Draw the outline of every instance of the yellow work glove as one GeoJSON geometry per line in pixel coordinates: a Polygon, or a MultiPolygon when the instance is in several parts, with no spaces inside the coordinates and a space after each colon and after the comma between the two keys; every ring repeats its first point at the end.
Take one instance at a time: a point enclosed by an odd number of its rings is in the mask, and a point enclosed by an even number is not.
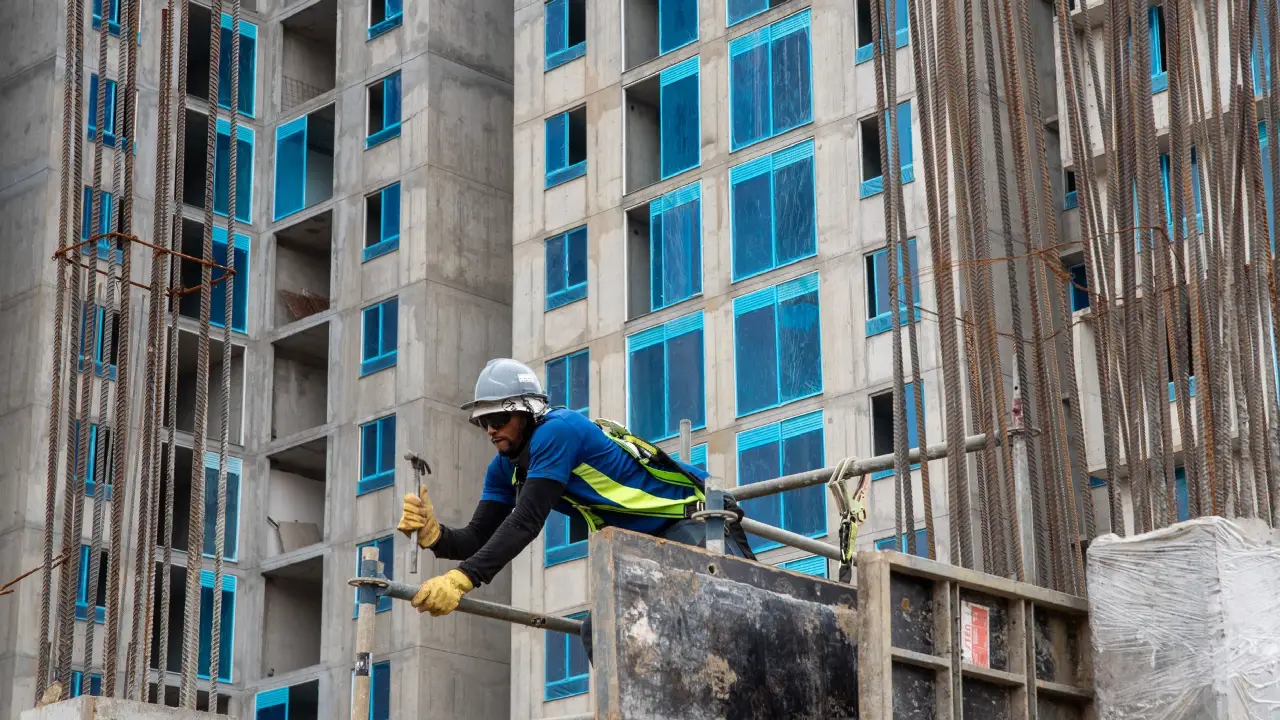
{"type": "Polygon", "coordinates": [[[420,489],[419,495],[409,494],[404,495],[402,516],[396,529],[411,537],[417,531],[417,544],[422,548],[428,548],[435,544],[441,533],[439,524],[434,514],[433,506],[427,494],[427,489],[424,484],[420,489]]]}
{"type": "Polygon", "coordinates": [[[453,569],[442,575],[435,577],[422,584],[411,604],[421,612],[428,612],[433,616],[444,616],[456,609],[462,597],[473,588],[473,584],[466,574],[457,569],[453,569]]]}

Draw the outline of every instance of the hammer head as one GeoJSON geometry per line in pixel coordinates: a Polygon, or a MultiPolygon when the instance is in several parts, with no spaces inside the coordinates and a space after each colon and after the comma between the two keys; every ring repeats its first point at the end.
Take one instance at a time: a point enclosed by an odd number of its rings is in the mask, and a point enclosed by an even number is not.
{"type": "Polygon", "coordinates": [[[405,460],[409,461],[415,472],[419,474],[432,474],[431,468],[425,459],[419,454],[412,452],[406,452],[404,456],[405,460]]]}

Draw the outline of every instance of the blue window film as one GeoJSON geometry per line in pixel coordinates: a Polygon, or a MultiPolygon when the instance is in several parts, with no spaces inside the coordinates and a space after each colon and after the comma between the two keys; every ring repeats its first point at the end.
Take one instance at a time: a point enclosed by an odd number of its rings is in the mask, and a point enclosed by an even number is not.
{"type": "MultiPolygon", "coordinates": [[[[220,634],[219,680],[223,682],[231,682],[233,677],[233,657],[237,577],[223,574],[220,634]]],[[[201,679],[209,680],[211,669],[212,630],[214,573],[210,571],[201,571],[200,616],[197,677],[201,679]]]]}
{"type": "MultiPolygon", "coordinates": [[[[738,485],[742,486],[787,475],[825,467],[823,427],[823,412],[819,411],[737,433],[738,485]]],[[[826,492],[822,485],[786,491],[776,495],[742,501],[743,509],[752,519],[810,537],[827,535],[826,492]]],[[[779,543],[748,534],[749,545],[755,553],[781,547],[779,543]]]]}
{"type": "MultiPolygon", "coordinates": [[[[873,455],[885,455],[894,453],[893,393],[891,391],[871,396],[872,409],[873,455]]],[[[904,386],[903,400],[905,407],[908,450],[918,447],[917,419],[915,405],[916,383],[909,383],[904,386]]],[[[872,473],[872,481],[894,476],[893,468],[872,473]]],[[[919,462],[910,466],[911,471],[919,468],[919,462]]]]}
{"type": "MultiPolygon", "coordinates": [[[[1198,157],[1197,150],[1193,147],[1191,150],[1191,180],[1196,221],[1197,232],[1203,232],[1204,228],[1203,219],[1203,212],[1198,157]]],[[[1267,166],[1265,153],[1263,156],[1264,178],[1267,166]]]]}
{"type": "MultiPolygon", "coordinates": [[[[867,306],[866,337],[870,337],[890,331],[892,327],[890,288],[888,261],[888,247],[866,256],[867,306]]],[[[912,238],[907,241],[908,266],[904,269],[900,250],[897,270],[899,282],[898,288],[900,323],[917,322],[921,319],[920,305],[921,301],[919,279],[920,275],[916,240],[912,238]],[[907,313],[905,284],[907,278],[911,279],[913,298],[915,305],[914,319],[907,313]]]]}
{"type": "Polygon", "coordinates": [[[256,695],[255,700],[254,720],[288,720],[289,712],[290,688],[286,687],[260,692],[256,695]]]}
{"type": "Polygon", "coordinates": [[[585,55],[586,43],[586,0],[548,0],[545,4],[545,60],[544,69],[548,71],[575,59],[585,55]]]}
{"type": "MultiPolygon", "coordinates": [[[[394,535],[389,535],[356,545],[355,562],[356,575],[360,574],[361,557],[363,548],[372,546],[376,546],[379,552],[378,560],[382,565],[382,572],[387,580],[394,580],[394,535]]],[[[375,612],[380,613],[390,610],[393,605],[392,597],[382,596],[377,598],[375,612]]],[[[356,590],[356,600],[353,606],[353,618],[357,617],[359,609],[358,598],[358,590],[356,590]]]]}
{"type": "Polygon", "coordinates": [[[1163,5],[1150,6],[1148,13],[1148,24],[1150,39],[1150,69],[1152,92],[1157,93],[1168,89],[1168,79],[1166,61],[1165,45],[1163,41],[1165,27],[1163,5]]]}
{"type": "Polygon", "coordinates": [[[814,141],[811,139],[732,168],[730,172],[730,202],[733,280],[738,281],[816,255],[817,249],[814,141]]]}
{"type": "Polygon", "coordinates": [[[583,226],[562,234],[550,237],[545,242],[545,257],[546,289],[545,310],[551,310],[587,297],[587,227],[583,226]]]}
{"type": "Polygon", "coordinates": [[[588,553],[588,528],[582,515],[576,511],[566,515],[554,509],[547,518],[544,535],[544,566],[548,567],[562,563],[586,557],[588,553]]]}
{"type": "MultiPolygon", "coordinates": [[[[252,118],[255,113],[257,25],[241,19],[240,24],[240,55],[237,109],[238,113],[252,118]]],[[[224,13],[221,17],[221,31],[219,73],[219,106],[230,111],[231,101],[231,53],[233,49],[232,24],[232,16],[224,13]]]]}
{"type": "Polygon", "coordinates": [[[372,665],[370,673],[370,695],[369,720],[389,720],[390,716],[391,686],[391,666],[389,661],[383,661],[372,665]]]}
{"type": "MultiPolygon", "coordinates": [[[[83,673],[77,670],[72,672],[70,697],[74,698],[86,694],[85,690],[83,673]]],[[[96,696],[102,696],[102,676],[98,674],[92,674],[89,676],[88,691],[87,695],[96,696]]]]}
{"type": "MultiPolygon", "coordinates": [[[[75,615],[77,620],[86,620],[89,616],[89,592],[90,566],[92,550],[89,545],[82,545],[80,549],[79,575],[77,587],[77,595],[75,615]]],[[[93,618],[94,622],[101,624],[105,622],[105,610],[108,581],[108,559],[107,552],[104,547],[99,554],[99,568],[96,587],[94,591],[94,605],[93,618]]]]}
{"type": "MultiPolygon", "coordinates": [[[[85,497],[95,497],[96,487],[99,429],[97,423],[90,423],[89,428],[84,480],[85,486],[85,497]]],[[[110,461],[113,450],[111,430],[107,429],[101,432],[105,436],[103,452],[107,462],[104,471],[107,475],[104,496],[108,500],[113,499],[113,472],[110,461]]],[[[73,450],[73,461],[79,464],[78,451],[78,436],[77,434],[76,446],[73,450]]],[[[79,433],[79,427],[77,422],[75,431],[79,433]]]]}
{"type": "Polygon", "coordinates": [[[1270,155],[1272,148],[1268,140],[1267,128],[1264,123],[1259,123],[1259,132],[1264,185],[1264,196],[1266,201],[1268,225],[1273,251],[1275,247],[1278,230],[1276,224],[1277,193],[1275,187],[1275,179],[1272,175],[1270,155]]]}
{"type": "Polygon", "coordinates": [[[735,151],[810,122],[813,118],[811,76],[810,11],[806,10],[730,42],[730,109],[731,149],[735,151]]]}
{"type": "MultiPolygon", "coordinates": [[[[689,464],[706,472],[707,466],[707,448],[705,443],[691,447],[690,458],[689,464]]],[[[669,454],[675,459],[683,460],[678,450],[669,454]]]]}
{"type": "MultiPolygon", "coordinates": [[[[870,3],[874,0],[857,0],[856,5],[857,40],[858,45],[855,51],[855,65],[871,60],[874,55],[874,30],[872,9],[870,3]]],[[[899,48],[906,46],[909,42],[909,13],[907,0],[896,0],[894,6],[895,46],[899,48]]],[[[881,13],[887,13],[887,3],[881,7],[881,13]]]]}
{"type": "Polygon", "coordinates": [[[94,332],[94,374],[112,381],[117,379],[117,361],[119,354],[119,328],[120,322],[118,314],[114,312],[108,314],[103,306],[82,306],[79,360],[79,369],[83,372],[87,349],[86,338],[91,318],[94,332]],[[109,360],[103,359],[106,351],[105,342],[109,324],[112,342],[111,355],[109,360]],[[87,314],[94,311],[93,319],[87,314]]]}
{"type": "Polygon", "coordinates": [[[698,0],[657,0],[658,12],[659,55],[665,54],[689,44],[698,38],[698,0]]]}
{"type": "Polygon", "coordinates": [[[396,182],[371,195],[366,197],[366,232],[362,260],[366,262],[397,249],[399,244],[401,221],[401,184],[396,182]]]}
{"type": "Polygon", "coordinates": [[[919,529],[910,534],[910,547],[908,547],[908,534],[904,533],[896,539],[892,536],[875,541],[874,548],[878,550],[892,550],[923,557],[927,555],[927,533],[925,529],[919,529]]]}
{"type": "Polygon", "coordinates": [[[1071,311],[1082,310],[1090,306],[1090,301],[1087,278],[1086,268],[1084,264],[1078,264],[1069,268],[1072,286],[1071,291],[1071,311]]]}
{"type": "Polygon", "coordinates": [[[1067,170],[1064,174],[1064,202],[1063,204],[1064,210],[1075,209],[1078,207],[1078,197],[1075,173],[1067,170]]]}
{"type": "Polygon", "coordinates": [[[678,435],[680,420],[689,419],[695,430],[705,427],[705,377],[703,312],[698,311],[652,328],[627,336],[628,373],[628,427],[639,436],[655,442],[678,435]]]}
{"type": "Polygon", "coordinates": [[[586,138],[586,118],[585,107],[560,113],[545,120],[545,187],[550,188],[581,176],[585,175],[587,163],[586,138]]]}
{"type": "Polygon", "coordinates": [[[1265,6],[1259,6],[1258,28],[1252,39],[1251,64],[1255,94],[1260,96],[1266,93],[1271,89],[1272,79],[1271,56],[1274,45],[1271,39],[1269,23],[1270,3],[1265,6]]]}
{"type": "Polygon", "coordinates": [[[1175,238],[1173,219],[1173,203],[1171,190],[1170,163],[1170,158],[1168,154],[1160,154],[1159,163],[1161,174],[1161,181],[1162,195],[1165,212],[1167,239],[1171,240],[1175,238]]]}
{"type": "Polygon", "coordinates": [[[700,165],[700,118],[699,57],[695,56],[663,71],[660,75],[660,163],[663,180],[700,165]]]}
{"type": "MultiPolygon", "coordinates": [[[[255,135],[252,129],[244,125],[238,125],[237,133],[236,220],[247,223],[251,222],[255,135]]],[[[230,122],[219,117],[216,123],[217,129],[215,149],[214,186],[214,212],[220,216],[227,217],[229,208],[230,147],[230,122]]]]}
{"type": "Polygon", "coordinates": [[[816,272],[779,285],[765,288],[734,300],[734,324],[736,395],[736,413],[739,417],[822,393],[822,368],[819,278],[816,272]]]}
{"type": "Polygon", "coordinates": [[[650,203],[650,310],[654,311],[702,294],[701,185],[700,181],[661,196],[650,203]]]}
{"type": "MultiPolygon", "coordinates": [[[[883,169],[888,165],[888,158],[880,158],[879,127],[873,119],[861,122],[863,162],[863,180],[860,186],[860,195],[864,198],[883,192],[883,169]]],[[[901,183],[906,184],[914,181],[913,148],[911,121],[911,103],[907,101],[899,104],[893,131],[886,136],[891,156],[893,151],[893,143],[898,143],[899,160],[901,172],[901,183]]],[[[889,117],[887,109],[885,119],[889,117]]]]}
{"type": "Polygon", "coordinates": [[[398,298],[393,298],[362,309],[362,342],[361,377],[393,366],[397,363],[398,341],[398,298]]]}
{"type": "Polygon", "coordinates": [[[730,27],[744,20],[764,12],[770,7],[770,0],[727,0],[727,11],[726,26],[730,27]]]}
{"type": "Polygon", "coordinates": [[[563,407],[587,415],[589,410],[589,377],[590,363],[588,350],[582,350],[577,352],[550,360],[546,364],[546,374],[547,380],[546,389],[551,407],[563,407]]]}
{"type": "MultiPolygon", "coordinates": [[[[118,36],[121,32],[120,19],[120,0],[110,0],[108,24],[108,30],[110,34],[118,36]]],[[[92,26],[94,30],[100,29],[102,17],[102,6],[103,0],[93,0],[92,9],[92,26]]]]}
{"type": "MultiPolygon", "coordinates": [[[[86,242],[92,237],[119,230],[112,224],[114,200],[112,193],[99,189],[99,219],[91,225],[93,196],[94,192],[92,187],[84,186],[82,213],[81,242],[86,242]]],[[[123,263],[124,241],[102,236],[97,242],[97,255],[102,260],[111,259],[117,263],[123,263]],[[115,249],[114,258],[111,252],[113,245],[115,249]]],[[[93,252],[93,246],[87,244],[81,247],[81,253],[88,254],[93,252]]],[[[120,214],[117,208],[115,218],[120,214]]]]}
{"type": "MultiPolygon", "coordinates": [[[[115,125],[117,90],[117,82],[109,79],[106,81],[104,115],[104,125],[103,144],[109,147],[115,147],[115,125]]],[[[99,78],[97,74],[91,74],[89,87],[87,124],[88,130],[88,137],[91,141],[96,139],[99,85],[99,78]]]]}
{"type": "Polygon", "coordinates": [[[301,210],[308,206],[306,190],[307,189],[306,172],[308,149],[308,116],[304,115],[278,127],[276,133],[276,158],[274,192],[274,219],[278,220],[301,210]]]}
{"type": "Polygon", "coordinates": [[[1175,496],[1177,512],[1177,519],[1179,522],[1188,520],[1190,517],[1188,489],[1184,467],[1175,467],[1175,496]]]}
{"type": "Polygon", "coordinates": [[[396,415],[388,415],[361,425],[361,473],[357,488],[357,496],[383,488],[390,487],[394,484],[396,433],[396,415]]]}
{"type": "MultiPolygon", "coordinates": [[[[545,666],[544,701],[550,701],[587,693],[589,688],[589,665],[581,639],[576,636],[547,630],[544,639],[546,647],[545,666]]],[[[571,619],[582,619],[587,613],[581,612],[567,616],[571,619]]]]}
{"type": "MultiPolygon", "coordinates": [[[[250,262],[250,237],[237,232],[234,250],[234,273],[231,277],[232,303],[232,330],[243,333],[247,331],[247,304],[249,292],[250,262]]],[[[212,325],[220,328],[224,326],[226,305],[227,271],[221,268],[229,267],[228,258],[227,232],[225,228],[215,225],[212,230],[213,260],[219,267],[212,270],[211,275],[213,283],[210,298],[210,321],[212,325]]],[[[181,298],[179,302],[181,314],[188,317],[200,318],[200,294],[192,293],[181,298]]],[[[191,266],[198,278],[199,270],[191,266]]]]}
{"type": "MultiPolygon", "coordinates": [[[[223,551],[223,558],[234,563],[238,558],[238,539],[241,477],[243,473],[243,461],[239,458],[227,457],[227,486],[223,551]]],[[[206,452],[204,457],[205,479],[205,523],[202,554],[206,557],[213,558],[216,550],[216,524],[219,481],[219,455],[214,452],[206,452]]]]}
{"type": "Polygon", "coordinates": [[[824,578],[828,578],[828,569],[827,558],[820,556],[809,556],[809,557],[792,560],[781,563],[779,566],[784,569],[824,578]]]}
{"type": "Polygon", "coordinates": [[[371,40],[401,25],[403,21],[403,0],[370,0],[370,23],[367,33],[367,39],[371,40]]]}
{"type": "Polygon", "coordinates": [[[366,139],[366,150],[388,140],[399,136],[401,129],[402,94],[400,70],[376,82],[368,87],[368,133],[366,139]]]}

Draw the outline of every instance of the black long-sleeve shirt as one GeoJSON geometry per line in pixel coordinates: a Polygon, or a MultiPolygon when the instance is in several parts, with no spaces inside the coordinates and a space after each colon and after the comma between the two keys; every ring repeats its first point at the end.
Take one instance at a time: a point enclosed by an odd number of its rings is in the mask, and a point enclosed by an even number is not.
{"type": "Polygon", "coordinates": [[[553,507],[563,494],[565,485],[549,479],[536,478],[526,481],[513,508],[500,502],[481,500],[468,525],[462,528],[451,528],[441,524],[441,535],[431,549],[437,558],[463,561],[458,567],[477,586],[488,583],[526,547],[541,531],[553,507]]]}

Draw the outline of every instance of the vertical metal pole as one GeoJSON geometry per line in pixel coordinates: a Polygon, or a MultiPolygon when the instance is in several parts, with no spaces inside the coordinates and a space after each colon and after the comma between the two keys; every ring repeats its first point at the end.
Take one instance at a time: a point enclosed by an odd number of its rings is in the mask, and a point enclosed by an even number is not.
{"type": "Polygon", "coordinates": [[[691,421],[688,419],[682,419],[679,424],[680,430],[680,460],[691,465],[692,465],[692,443],[691,436],[692,430],[691,421]]]}
{"type": "MultiPolygon", "coordinates": [[[[370,701],[370,679],[377,596],[375,589],[370,586],[359,587],[357,592],[358,606],[356,648],[351,715],[352,720],[368,720],[370,701]]],[[[381,575],[381,565],[378,558],[380,553],[375,545],[362,548],[361,554],[361,577],[377,577],[381,575]]]]}
{"type": "Polygon", "coordinates": [[[1013,449],[1015,492],[1015,509],[1018,519],[1018,527],[1021,540],[1022,559],[1025,581],[1032,584],[1038,584],[1034,523],[1034,515],[1027,449],[1027,429],[1025,428],[1020,397],[1015,390],[1011,430],[1013,449]]]}
{"type": "MultiPolygon", "coordinates": [[[[725,550],[725,523],[724,518],[717,515],[707,516],[705,523],[706,527],[706,549],[714,553],[723,554],[725,550]]],[[[718,488],[719,483],[714,476],[708,478],[706,493],[705,510],[710,511],[719,511],[724,510],[724,492],[718,488]]]]}

